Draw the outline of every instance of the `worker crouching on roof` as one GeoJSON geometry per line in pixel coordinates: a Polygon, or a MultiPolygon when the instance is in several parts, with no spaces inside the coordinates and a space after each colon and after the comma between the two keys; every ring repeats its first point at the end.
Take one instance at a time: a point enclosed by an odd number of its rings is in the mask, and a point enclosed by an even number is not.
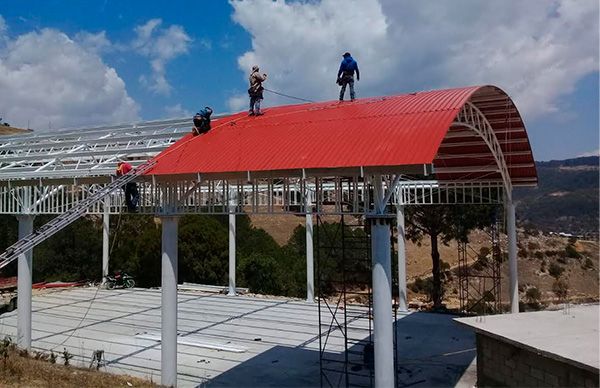
{"type": "Polygon", "coordinates": [[[343,101],[346,88],[348,84],[350,87],[350,98],[352,102],[355,98],[354,81],[354,72],[356,72],[357,81],[361,80],[360,79],[360,75],[357,63],[352,57],[350,53],[348,52],[343,54],[343,59],[340,65],[338,72],[337,79],[336,83],[341,86],[339,98],[340,101],[343,101]]]}
{"type": "MultiPolygon", "coordinates": [[[[139,199],[139,195],[137,185],[136,183],[132,181],[123,186],[125,194],[125,200],[127,208],[129,212],[136,212],[139,199]]],[[[127,162],[119,161],[117,166],[116,173],[118,177],[122,176],[128,173],[133,169],[131,165],[127,162]]]]}
{"type": "Polygon", "coordinates": [[[263,88],[262,84],[267,78],[267,73],[259,74],[259,67],[255,65],[252,69],[252,71],[249,77],[249,86],[248,92],[250,100],[249,113],[250,116],[254,115],[258,116],[263,114],[260,110],[260,103],[263,98],[263,88]]]}
{"type": "Polygon", "coordinates": [[[206,106],[205,108],[200,110],[199,112],[194,115],[193,120],[194,126],[192,130],[193,135],[196,136],[208,132],[211,128],[211,120],[210,118],[213,112],[213,111],[210,107],[206,106]]]}

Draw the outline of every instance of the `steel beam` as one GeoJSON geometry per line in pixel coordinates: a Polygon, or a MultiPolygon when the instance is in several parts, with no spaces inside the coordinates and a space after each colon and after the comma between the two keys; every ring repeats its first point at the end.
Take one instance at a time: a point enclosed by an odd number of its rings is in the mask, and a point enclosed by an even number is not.
{"type": "Polygon", "coordinates": [[[104,200],[103,217],[103,234],[102,257],[102,283],[104,283],[107,276],[108,276],[109,266],[110,244],[110,196],[106,196],[104,200]]]}
{"type": "Polygon", "coordinates": [[[161,385],[169,387],[176,387],[177,383],[177,302],[178,230],[178,218],[174,216],[161,216],[162,228],[162,282],[161,305],[161,385]]]}
{"type": "Polygon", "coordinates": [[[230,212],[228,217],[229,219],[229,285],[228,296],[236,296],[236,222],[235,205],[231,203],[229,208],[230,212]]]}
{"type": "Polygon", "coordinates": [[[405,222],[405,210],[404,206],[397,206],[397,238],[398,260],[398,282],[399,292],[398,307],[399,311],[404,312],[408,311],[407,294],[407,283],[406,260],[405,222]]]}
{"type": "Polygon", "coordinates": [[[505,204],[506,211],[508,247],[509,265],[509,289],[510,295],[511,313],[519,313],[519,301],[518,278],[517,249],[516,221],[515,212],[515,206],[513,202],[508,199],[505,204]]]}
{"type": "Polygon", "coordinates": [[[312,203],[311,199],[311,195],[307,187],[306,192],[304,197],[305,201],[304,205],[306,213],[305,217],[306,235],[306,260],[307,302],[314,303],[314,256],[313,233],[312,203]]]}
{"type": "Polygon", "coordinates": [[[383,201],[385,197],[381,176],[376,175],[374,179],[375,213],[371,219],[372,270],[373,300],[373,326],[374,350],[375,387],[394,387],[394,368],[392,307],[391,278],[391,239],[390,218],[384,218],[385,205],[383,201]]]}
{"type": "MultiPolygon", "coordinates": [[[[32,249],[18,257],[17,310],[17,346],[22,349],[31,350],[32,312],[32,249]]],[[[18,240],[32,233],[34,216],[30,215],[17,215],[18,223],[18,240]]]]}

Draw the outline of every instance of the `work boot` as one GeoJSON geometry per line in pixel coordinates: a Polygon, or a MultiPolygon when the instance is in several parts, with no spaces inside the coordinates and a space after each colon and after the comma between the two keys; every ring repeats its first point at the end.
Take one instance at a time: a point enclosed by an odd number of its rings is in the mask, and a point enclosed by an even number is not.
{"type": "Polygon", "coordinates": [[[253,116],[254,114],[254,112],[253,111],[249,111],[248,114],[248,116],[253,116]]]}
{"type": "Polygon", "coordinates": [[[260,112],[255,113],[255,116],[265,115],[263,114],[265,113],[258,111],[260,112]]]}

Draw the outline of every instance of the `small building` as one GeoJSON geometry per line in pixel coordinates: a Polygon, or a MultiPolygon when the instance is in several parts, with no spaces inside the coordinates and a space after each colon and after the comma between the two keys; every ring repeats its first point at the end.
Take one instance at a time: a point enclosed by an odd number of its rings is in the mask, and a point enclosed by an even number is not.
{"type": "Polygon", "coordinates": [[[463,318],[457,318],[456,321],[474,329],[476,334],[477,352],[477,387],[494,386],[550,386],[599,387],[599,314],[600,310],[598,305],[581,305],[557,311],[545,311],[516,314],[463,318]]]}

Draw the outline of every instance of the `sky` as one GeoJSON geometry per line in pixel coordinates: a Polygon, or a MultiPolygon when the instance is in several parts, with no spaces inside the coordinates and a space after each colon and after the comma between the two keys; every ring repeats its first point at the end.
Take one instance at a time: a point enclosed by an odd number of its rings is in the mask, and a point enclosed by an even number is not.
{"type": "MultiPolygon", "coordinates": [[[[316,101],[336,99],[339,88],[334,82],[343,52],[350,51],[361,68],[361,80],[356,83],[358,97],[393,95],[417,91],[492,83],[512,96],[525,122],[536,161],[599,154],[599,6],[597,0],[538,0],[532,1],[428,0],[339,0],[281,1],[263,0],[229,1],[47,0],[0,0],[0,116],[11,125],[45,131],[66,127],[75,127],[189,116],[207,104],[220,113],[247,109],[247,76],[254,63],[269,75],[266,88],[286,94],[316,101]]],[[[265,92],[264,107],[299,102],[265,92]]]]}

